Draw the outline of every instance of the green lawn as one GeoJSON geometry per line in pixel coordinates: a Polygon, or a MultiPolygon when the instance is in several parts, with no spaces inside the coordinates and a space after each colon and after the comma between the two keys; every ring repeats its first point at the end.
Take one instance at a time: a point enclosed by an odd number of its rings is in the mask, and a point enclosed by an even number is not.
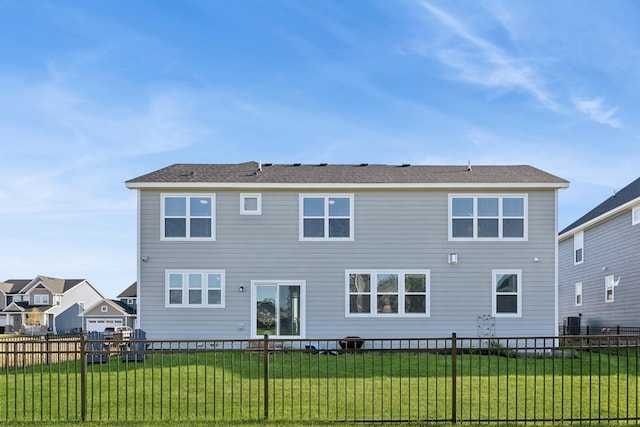
{"type": "MultiPolygon", "coordinates": [[[[384,421],[431,420],[446,424],[452,417],[452,355],[426,352],[369,352],[335,355],[298,352],[276,352],[269,355],[268,414],[270,423],[294,425],[331,425],[325,423],[343,421],[384,421]]],[[[86,418],[102,426],[130,421],[158,427],[166,424],[197,425],[217,421],[235,425],[270,425],[263,422],[265,409],[264,357],[261,353],[233,352],[195,352],[191,353],[152,353],[141,363],[124,363],[114,356],[106,364],[88,364],[86,378],[86,418]]],[[[516,420],[547,420],[549,424],[568,419],[596,419],[605,424],[608,419],[638,417],[638,358],[636,353],[576,353],[573,358],[558,359],[546,358],[505,357],[494,355],[465,354],[457,356],[455,399],[457,421],[516,420]]],[[[80,400],[82,388],[80,362],[67,362],[14,369],[6,368],[0,377],[0,421],[78,421],[82,411],[80,400]]]]}

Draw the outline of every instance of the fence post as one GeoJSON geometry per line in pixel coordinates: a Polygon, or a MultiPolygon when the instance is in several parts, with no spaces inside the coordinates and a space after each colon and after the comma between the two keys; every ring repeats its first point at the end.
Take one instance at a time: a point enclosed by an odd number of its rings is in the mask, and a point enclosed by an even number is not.
{"type": "Polygon", "coordinates": [[[51,361],[50,350],[51,352],[50,343],[50,338],[48,332],[45,336],[45,364],[49,365],[50,363],[51,365],[51,361]]]}
{"type": "Polygon", "coordinates": [[[87,392],[87,357],[85,338],[83,334],[80,337],[81,376],[80,380],[81,382],[81,394],[80,398],[81,412],[81,421],[84,422],[86,421],[86,414],[87,392]]]}
{"type": "Polygon", "coordinates": [[[264,379],[264,394],[263,398],[264,406],[264,418],[267,419],[269,415],[269,356],[268,352],[269,338],[268,334],[265,333],[263,339],[263,357],[264,379]]]}
{"type": "Polygon", "coordinates": [[[457,409],[456,405],[457,395],[457,338],[456,332],[452,333],[451,354],[452,355],[451,360],[452,365],[451,370],[451,402],[452,408],[451,423],[454,424],[457,422],[457,414],[456,416],[457,409]]]}

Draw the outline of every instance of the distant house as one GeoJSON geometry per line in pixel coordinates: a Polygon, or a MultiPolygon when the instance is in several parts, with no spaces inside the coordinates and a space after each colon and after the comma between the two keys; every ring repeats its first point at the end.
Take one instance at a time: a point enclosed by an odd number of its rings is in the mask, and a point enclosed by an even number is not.
{"type": "Polygon", "coordinates": [[[640,327],[640,312],[637,308],[640,304],[640,177],[591,210],[559,233],[559,313],[566,326],[570,326],[577,331],[578,327],[588,327],[595,332],[604,327],[607,331],[616,326],[631,327],[640,327]]]}
{"type": "Polygon", "coordinates": [[[133,282],[133,283],[117,296],[117,297],[122,304],[124,304],[130,308],[135,312],[137,308],[137,282],[133,282]]]}
{"type": "Polygon", "coordinates": [[[567,181],[530,166],[491,166],[339,165],[267,164],[249,162],[237,164],[176,164],[125,182],[128,188],[138,191],[138,313],[140,326],[152,339],[175,338],[256,338],[266,334],[281,338],[404,337],[463,335],[470,336],[557,335],[557,192],[569,186],[567,181]]]}
{"type": "Polygon", "coordinates": [[[40,275],[33,279],[9,279],[0,284],[0,326],[4,326],[6,331],[25,331],[29,328],[31,332],[48,332],[58,333],[81,329],[82,325],[81,319],[78,315],[88,306],[103,298],[102,294],[85,279],[60,279],[40,275]]]}
{"type": "Polygon", "coordinates": [[[89,332],[94,331],[102,332],[107,327],[128,326],[136,330],[137,326],[136,316],[137,296],[137,283],[135,282],[117,296],[118,299],[108,299],[104,298],[94,304],[81,313],[83,320],[84,330],[89,332]]]}

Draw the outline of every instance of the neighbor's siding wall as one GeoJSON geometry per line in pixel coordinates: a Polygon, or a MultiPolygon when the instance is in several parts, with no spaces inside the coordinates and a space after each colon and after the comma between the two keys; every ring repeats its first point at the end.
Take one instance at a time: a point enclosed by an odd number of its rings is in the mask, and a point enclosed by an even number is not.
{"type": "Polygon", "coordinates": [[[584,231],[584,262],[576,266],[573,262],[573,238],[564,239],[559,246],[559,313],[561,321],[568,316],[577,316],[581,314],[581,327],[589,326],[596,328],[617,326],[640,327],[640,312],[637,308],[640,304],[640,225],[632,225],[631,208],[584,231]],[[619,284],[614,290],[614,302],[605,303],[605,276],[614,275],[615,280],[621,278],[619,284]],[[582,282],[583,290],[583,306],[576,306],[574,300],[576,282],[582,282]]]}
{"type": "Polygon", "coordinates": [[[239,215],[239,191],[216,191],[216,242],[168,242],[160,240],[160,191],[142,191],[140,202],[140,256],[149,256],[149,262],[140,263],[140,327],[152,338],[196,337],[250,338],[250,284],[252,280],[306,280],[306,337],[343,337],[347,335],[382,337],[447,336],[454,332],[462,336],[478,336],[478,315],[491,315],[492,269],[521,269],[523,281],[523,316],[519,318],[496,318],[495,335],[555,334],[555,297],[556,191],[532,191],[528,193],[529,239],[525,242],[448,242],[448,191],[356,191],[354,199],[355,242],[300,242],[298,234],[299,191],[262,191],[262,216],[239,215]],[[431,274],[431,316],[427,318],[389,317],[345,317],[345,269],[429,269],[431,274]],[[165,309],[164,269],[221,269],[226,271],[226,307],[222,309],[165,309]],[[447,255],[451,251],[459,254],[458,265],[447,265],[447,255]],[[244,286],[245,293],[238,292],[239,286],[244,286]]]}
{"type": "Polygon", "coordinates": [[[84,309],[79,304],[80,300],[85,303],[84,308],[89,307],[101,300],[102,296],[86,282],[82,282],[66,292],[61,299],[61,305],[52,307],[49,311],[55,315],[55,325],[56,331],[64,331],[82,327],[82,319],[79,315],[84,309]]]}

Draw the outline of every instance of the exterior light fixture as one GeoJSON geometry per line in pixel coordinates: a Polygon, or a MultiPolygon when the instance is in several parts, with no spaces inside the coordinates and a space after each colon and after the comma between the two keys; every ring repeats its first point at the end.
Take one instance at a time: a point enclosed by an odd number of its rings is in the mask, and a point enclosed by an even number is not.
{"type": "Polygon", "coordinates": [[[454,265],[458,263],[458,254],[456,253],[449,253],[448,256],[448,263],[452,265],[454,265]]]}

